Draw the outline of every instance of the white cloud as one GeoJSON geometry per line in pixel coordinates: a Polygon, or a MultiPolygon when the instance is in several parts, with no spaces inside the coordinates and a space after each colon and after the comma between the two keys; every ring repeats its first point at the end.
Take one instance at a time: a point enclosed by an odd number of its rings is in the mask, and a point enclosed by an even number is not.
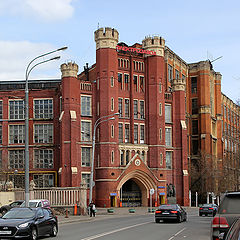
{"type": "MultiPolygon", "coordinates": [[[[10,41],[0,41],[0,50],[1,54],[0,63],[0,80],[21,80],[25,79],[25,71],[27,66],[29,62],[37,56],[57,48],[56,47],[46,43],[33,43],[26,41],[16,42],[10,41]]],[[[57,61],[53,61],[48,63],[37,66],[31,73],[31,79],[42,78],[53,78],[60,77],[60,72],[59,67],[62,61],[61,62],[57,61]]],[[[50,55],[49,54],[50,58],[58,55],[62,56],[64,54],[59,52],[60,53],[55,53],[50,55]]],[[[40,61],[50,59],[46,57],[39,59],[40,61]]]]}
{"type": "Polygon", "coordinates": [[[19,15],[32,18],[33,17],[37,18],[44,21],[58,21],[70,18],[73,15],[74,9],[72,5],[73,0],[8,0],[6,1],[0,1],[0,14],[5,14],[19,15]]]}

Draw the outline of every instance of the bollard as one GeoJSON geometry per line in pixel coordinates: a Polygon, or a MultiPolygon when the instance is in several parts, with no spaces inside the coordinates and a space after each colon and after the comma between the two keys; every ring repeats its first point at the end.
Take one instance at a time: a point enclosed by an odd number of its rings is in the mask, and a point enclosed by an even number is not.
{"type": "Polygon", "coordinates": [[[70,217],[68,215],[68,210],[66,208],[66,213],[65,218],[66,218],[70,217]]]}
{"type": "Polygon", "coordinates": [[[74,207],[74,214],[76,217],[77,213],[77,204],[75,204],[74,207]]]}

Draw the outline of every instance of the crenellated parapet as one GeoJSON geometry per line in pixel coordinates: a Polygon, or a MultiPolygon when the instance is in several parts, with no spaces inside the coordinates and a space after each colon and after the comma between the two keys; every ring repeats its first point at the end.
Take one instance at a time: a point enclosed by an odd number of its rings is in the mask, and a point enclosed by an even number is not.
{"type": "Polygon", "coordinates": [[[152,36],[154,37],[146,37],[142,42],[142,47],[143,49],[156,52],[156,55],[159,56],[164,56],[165,41],[162,37],[156,36],[152,36]]]}
{"type": "Polygon", "coordinates": [[[185,91],[186,81],[185,79],[174,79],[172,83],[172,87],[173,91],[185,91]]]}
{"type": "Polygon", "coordinates": [[[105,48],[109,48],[116,49],[117,43],[118,45],[119,34],[117,30],[113,28],[105,27],[107,28],[100,28],[97,30],[96,30],[94,34],[95,38],[96,45],[96,49],[105,48]]]}
{"type": "Polygon", "coordinates": [[[65,77],[75,77],[77,78],[78,69],[78,65],[76,63],[68,62],[70,63],[65,63],[61,65],[62,78],[65,77]]]}

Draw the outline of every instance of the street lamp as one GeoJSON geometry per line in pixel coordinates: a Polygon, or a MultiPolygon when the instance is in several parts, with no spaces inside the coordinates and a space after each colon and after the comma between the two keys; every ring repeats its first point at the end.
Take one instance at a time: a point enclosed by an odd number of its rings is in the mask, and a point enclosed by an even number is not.
{"type": "Polygon", "coordinates": [[[116,118],[113,116],[118,115],[120,114],[118,112],[110,115],[103,116],[97,119],[94,125],[93,135],[92,148],[92,153],[91,170],[90,178],[89,195],[89,203],[93,202],[92,201],[92,196],[94,184],[93,180],[94,166],[94,160],[95,146],[95,142],[96,128],[102,123],[110,120],[114,120],[116,118]]]}
{"type": "Polygon", "coordinates": [[[31,66],[34,61],[40,58],[59,51],[66,50],[67,48],[68,47],[64,47],[53,51],[45,53],[36,57],[30,61],[26,69],[25,76],[25,203],[26,207],[29,207],[29,95],[28,84],[28,80],[30,73],[35,67],[39,65],[53,60],[57,60],[60,59],[60,56],[54,57],[37,63],[32,66],[31,66]]]}

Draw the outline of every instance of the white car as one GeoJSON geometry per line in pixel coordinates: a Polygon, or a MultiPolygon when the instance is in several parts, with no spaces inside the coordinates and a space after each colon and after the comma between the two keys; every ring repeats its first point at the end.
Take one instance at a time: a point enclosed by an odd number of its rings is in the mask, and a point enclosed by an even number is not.
{"type": "MultiPolygon", "coordinates": [[[[32,208],[39,207],[50,208],[50,204],[49,200],[45,199],[36,199],[34,200],[29,200],[29,207],[32,208]]],[[[19,206],[21,207],[25,207],[25,201],[19,206]]]]}

